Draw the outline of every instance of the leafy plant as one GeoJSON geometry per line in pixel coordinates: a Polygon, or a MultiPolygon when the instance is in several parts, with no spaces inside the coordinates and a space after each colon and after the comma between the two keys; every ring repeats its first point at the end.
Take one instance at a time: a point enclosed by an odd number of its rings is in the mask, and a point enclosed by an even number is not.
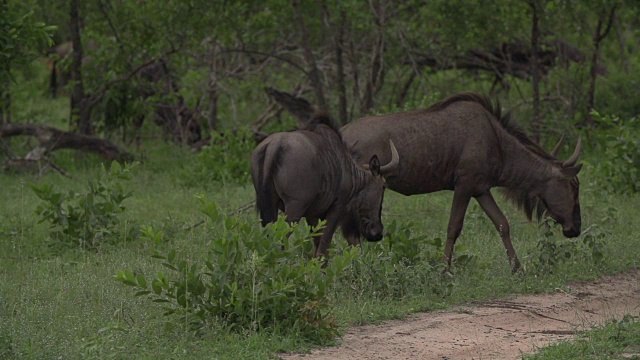
{"type": "Polygon", "coordinates": [[[604,153],[603,159],[594,166],[611,191],[622,193],[635,193],[640,192],[640,119],[635,117],[625,120],[613,115],[602,115],[595,111],[591,113],[599,128],[591,134],[599,147],[599,151],[604,153]]]}
{"type": "MultiPolygon", "coordinates": [[[[138,289],[136,296],[146,296],[152,301],[162,304],[166,316],[177,316],[167,321],[169,328],[188,323],[191,330],[198,331],[217,323],[232,329],[250,331],[268,330],[293,331],[319,342],[332,339],[338,334],[338,329],[328,310],[329,293],[332,285],[350,265],[355,256],[357,250],[348,250],[341,255],[333,256],[323,269],[324,261],[317,259],[308,259],[307,255],[313,242],[312,236],[318,234],[320,228],[311,229],[304,225],[290,225],[282,218],[264,228],[236,217],[222,215],[215,204],[203,201],[203,211],[207,216],[212,238],[208,255],[203,259],[190,258],[172,248],[164,254],[156,250],[152,256],[160,261],[169,272],[160,272],[148,280],[144,274],[126,270],[117,272],[115,280],[138,289]]],[[[147,228],[146,233],[154,233],[147,228]]]]}
{"type": "Polygon", "coordinates": [[[255,147],[255,142],[253,138],[253,133],[247,128],[241,128],[237,130],[227,130],[221,133],[215,132],[212,133],[209,145],[205,146],[197,156],[197,160],[194,164],[186,166],[182,172],[183,181],[189,186],[205,184],[213,182],[220,182],[227,183],[231,182],[244,184],[250,181],[249,171],[251,153],[255,147]]]}
{"type": "Polygon", "coordinates": [[[584,261],[591,261],[597,264],[603,263],[604,255],[604,239],[607,233],[596,224],[593,224],[583,231],[583,236],[571,239],[557,237],[553,230],[554,220],[547,218],[540,226],[542,231],[537,244],[537,254],[534,258],[534,266],[537,272],[542,273],[552,273],[557,266],[570,260],[579,258],[584,261]]]}
{"type": "Polygon", "coordinates": [[[113,162],[108,170],[103,167],[102,175],[98,180],[89,180],[86,193],[78,193],[72,190],[67,193],[54,191],[53,185],[47,184],[38,185],[34,183],[30,185],[37,197],[43,201],[36,209],[36,213],[40,218],[38,223],[48,222],[50,229],[49,238],[52,246],[61,249],[75,246],[85,250],[95,250],[106,241],[116,241],[124,237],[129,238],[135,234],[135,227],[130,227],[129,233],[121,234],[118,228],[120,221],[119,215],[126,210],[122,203],[133,194],[124,189],[122,182],[130,179],[131,164],[123,167],[118,162],[113,162]]]}

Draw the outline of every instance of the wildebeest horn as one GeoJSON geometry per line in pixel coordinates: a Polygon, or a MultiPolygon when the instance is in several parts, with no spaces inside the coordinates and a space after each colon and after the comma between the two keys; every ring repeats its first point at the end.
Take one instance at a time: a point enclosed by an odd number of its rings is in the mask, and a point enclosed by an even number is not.
{"type": "Polygon", "coordinates": [[[563,162],[562,166],[565,167],[570,167],[575,165],[579,159],[582,147],[582,143],[581,138],[579,138],[575,149],[573,153],[570,158],[563,162]]]}
{"type": "Polygon", "coordinates": [[[398,166],[399,162],[399,155],[395,146],[392,140],[391,139],[389,140],[391,151],[392,157],[390,162],[380,167],[380,173],[383,175],[389,174],[396,170],[398,166]]]}
{"type": "Polygon", "coordinates": [[[563,135],[562,135],[558,142],[550,153],[553,157],[557,157],[557,154],[563,142],[565,136],[563,135]]]}

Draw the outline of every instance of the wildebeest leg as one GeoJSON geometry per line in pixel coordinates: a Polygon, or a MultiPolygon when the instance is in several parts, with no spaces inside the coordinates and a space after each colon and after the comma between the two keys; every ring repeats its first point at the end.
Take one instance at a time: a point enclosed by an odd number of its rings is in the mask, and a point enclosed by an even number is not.
{"type": "Polygon", "coordinates": [[[452,262],[453,249],[456,241],[460,234],[463,226],[465,213],[471,198],[465,191],[455,190],[452,205],[449,222],[447,230],[447,239],[445,247],[445,260],[447,264],[446,271],[450,271],[452,262]]]}
{"type": "Polygon", "coordinates": [[[335,231],[339,223],[338,219],[336,219],[332,216],[327,218],[326,224],[320,239],[319,244],[316,249],[315,257],[323,257],[328,258],[328,249],[335,231]]]}
{"type": "Polygon", "coordinates": [[[500,235],[506,249],[510,264],[513,272],[517,271],[521,266],[514,249],[510,237],[510,227],[506,218],[498,206],[490,192],[489,192],[476,198],[485,213],[487,214],[494,224],[500,235]]]}

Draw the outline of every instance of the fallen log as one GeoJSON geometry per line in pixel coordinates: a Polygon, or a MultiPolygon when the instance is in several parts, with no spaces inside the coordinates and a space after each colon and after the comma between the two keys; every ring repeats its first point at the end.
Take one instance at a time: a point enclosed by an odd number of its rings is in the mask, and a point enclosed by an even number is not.
{"type": "Polygon", "coordinates": [[[60,149],[73,149],[85,152],[93,153],[108,161],[128,162],[134,159],[133,155],[121,149],[106,139],[91,135],[86,135],[65,131],[46,125],[41,124],[19,123],[13,123],[0,126],[0,139],[18,136],[30,136],[36,138],[39,142],[38,146],[25,155],[23,159],[29,161],[35,161],[47,158],[51,152],[60,149]]]}

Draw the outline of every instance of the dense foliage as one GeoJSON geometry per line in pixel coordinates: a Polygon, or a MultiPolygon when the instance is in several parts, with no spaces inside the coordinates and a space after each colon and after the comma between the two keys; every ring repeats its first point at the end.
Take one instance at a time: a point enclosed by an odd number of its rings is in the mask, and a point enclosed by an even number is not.
{"type": "Polygon", "coordinates": [[[603,153],[604,159],[595,165],[606,187],[610,190],[623,193],[636,193],[640,191],[640,119],[636,117],[628,119],[622,119],[615,115],[604,115],[603,116],[596,112],[592,114],[598,125],[598,130],[592,133],[598,151],[603,153]]]}

